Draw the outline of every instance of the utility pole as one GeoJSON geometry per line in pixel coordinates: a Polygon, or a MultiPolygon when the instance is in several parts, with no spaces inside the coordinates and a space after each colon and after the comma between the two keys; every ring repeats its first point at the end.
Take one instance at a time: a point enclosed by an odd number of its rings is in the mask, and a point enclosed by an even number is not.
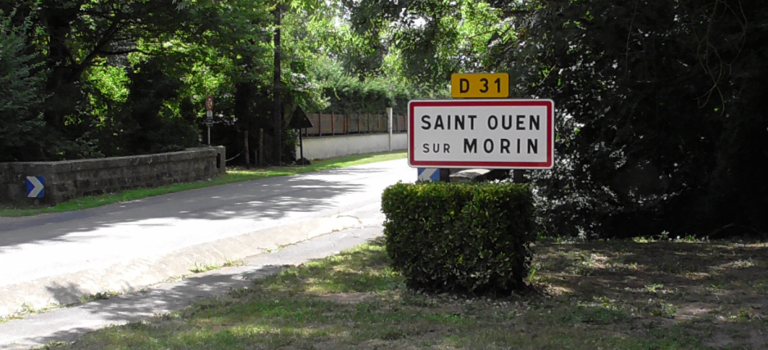
{"type": "Polygon", "coordinates": [[[274,36],[274,70],[273,74],[274,78],[273,89],[274,107],[273,105],[274,129],[274,153],[277,158],[277,165],[281,165],[282,155],[282,117],[281,94],[281,46],[280,41],[281,31],[280,27],[281,23],[281,8],[282,4],[279,2],[275,10],[275,24],[276,26],[274,36]]]}

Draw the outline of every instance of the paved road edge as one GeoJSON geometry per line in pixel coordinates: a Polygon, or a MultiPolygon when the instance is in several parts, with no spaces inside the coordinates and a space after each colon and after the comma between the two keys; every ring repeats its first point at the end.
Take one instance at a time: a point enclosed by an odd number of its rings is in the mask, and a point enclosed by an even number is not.
{"type": "Polygon", "coordinates": [[[311,239],[318,236],[360,226],[360,221],[354,217],[336,215],[332,217],[308,220],[292,224],[266,229],[205,243],[171,252],[161,256],[135,259],[115,264],[108,267],[91,269],[0,287],[0,316],[8,316],[26,309],[40,309],[55,305],[67,305],[79,302],[81,297],[106,292],[130,293],[175,277],[191,274],[190,268],[197,264],[219,265],[278,248],[311,239]]]}

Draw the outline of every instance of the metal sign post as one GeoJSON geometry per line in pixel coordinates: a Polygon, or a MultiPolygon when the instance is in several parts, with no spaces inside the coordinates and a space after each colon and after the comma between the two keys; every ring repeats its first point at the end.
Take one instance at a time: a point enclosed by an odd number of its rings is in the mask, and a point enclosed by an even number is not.
{"type": "Polygon", "coordinates": [[[208,96],[205,101],[206,110],[206,120],[205,122],[207,127],[208,137],[208,145],[211,145],[211,139],[210,130],[213,123],[212,116],[213,118],[212,108],[213,110],[213,100],[212,96],[208,96]]]}

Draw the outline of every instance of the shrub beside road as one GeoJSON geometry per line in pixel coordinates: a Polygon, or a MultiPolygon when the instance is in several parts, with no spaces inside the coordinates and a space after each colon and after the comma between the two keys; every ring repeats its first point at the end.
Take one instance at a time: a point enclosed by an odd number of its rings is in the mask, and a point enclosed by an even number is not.
{"type": "Polygon", "coordinates": [[[384,222],[387,250],[395,269],[402,273],[410,287],[432,291],[448,291],[509,294],[513,290],[525,289],[524,279],[528,273],[532,254],[529,248],[536,238],[536,229],[533,199],[530,186],[510,183],[456,184],[427,182],[414,184],[396,184],[386,189],[382,196],[382,210],[388,219],[384,222]]]}

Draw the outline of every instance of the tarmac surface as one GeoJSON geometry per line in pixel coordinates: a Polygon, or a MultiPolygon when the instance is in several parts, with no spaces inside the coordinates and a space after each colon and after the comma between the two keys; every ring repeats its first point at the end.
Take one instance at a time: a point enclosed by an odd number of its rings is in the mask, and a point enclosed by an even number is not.
{"type": "Polygon", "coordinates": [[[404,159],[284,177],[270,178],[188,191],[79,211],[22,218],[0,218],[0,266],[8,267],[0,271],[0,316],[12,314],[24,307],[34,309],[52,305],[77,303],[81,297],[106,292],[117,292],[121,295],[72,307],[60,308],[0,323],[0,349],[27,349],[44,345],[51,341],[72,341],[86,332],[112,324],[124,324],[182,308],[194,301],[248,285],[252,279],[279,271],[281,265],[302,263],[347,249],[380,235],[384,218],[380,211],[380,200],[383,189],[399,181],[413,182],[417,171],[408,167],[404,159]],[[177,276],[188,275],[195,264],[219,264],[240,259],[246,266],[224,268],[172,283],[164,282],[177,276]]]}

